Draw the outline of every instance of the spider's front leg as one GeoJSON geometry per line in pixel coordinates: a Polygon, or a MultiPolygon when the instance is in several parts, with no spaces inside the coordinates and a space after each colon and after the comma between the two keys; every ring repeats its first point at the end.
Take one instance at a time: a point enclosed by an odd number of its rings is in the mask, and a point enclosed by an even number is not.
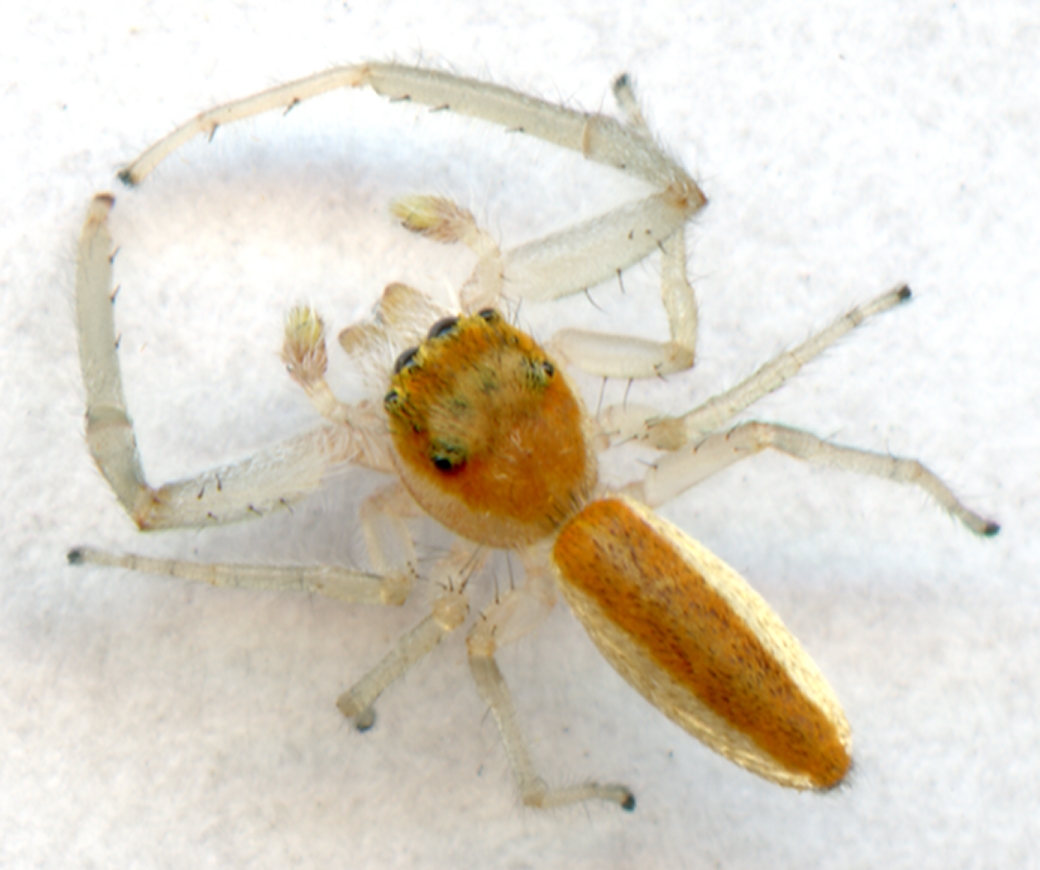
{"type": "Polygon", "coordinates": [[[650,195],[569,228],[503,252],[491,235],[479,227],[470,212],[450,200],[433,196],[410,196],[393,203],[392,210],[406,228],[442,243],[464,243],[477,255],[477,264],[460,292],[461,310],[468,313],[499,306],[503,297],[519,300],[546,301],[581,292],[613,277],[657,251],[661,254],[661,297],[669,322],[670,339],[665,342],[572,329],[560,330],[549,345],[556,357],[591,373],[607,377],[654,377],[691,368],[696,350],[697,306],[686,268],[685,225],[708,201],[691,176],[656,144],[640,112],[628,75],[616,79],[614,93],[627,118],[625,124],[603,115],[580,113],[492,85],[419,70],[379,67],[382,75],[398,74],[423,79],[427,88],[409,90],[407,97],[433,103],[435,93],[443,95],[445,108],[487,119],[578,151],[584,156],[645,180],[655,189],[650,195]],[[465,100],[458,99],[457,89],[466,88],[465,100]]]}
{"type": "Polygon", "coordinates": [[[669,235],[661,240],[646,224],[645,210],[658,208],[652,199],[621,209],[576,227],[503,253],[491,235],[479,227],[470,211],[445,198],[419,195],[396,200],[390,208],[407,229],[442,243],[465,243],[478,257],[477,265],[460,292],[462,310],[467,313],[499,306],[503,297],[544,301],[579,292],[621,272],[623,268],[646,257],[649,252],[640,248],[637,255],[611,259],[621,249],[634,238],[653,239],[662,256],[662,301],[669,319],[671,341],[662,342],[636,337],[573,329],[558,330],[546,346],[557,359],[601,377],[648,378],[682,371],[693,366],[696,345],[697,311],[695,296],[686,274],[685,234],[682,228],[669,228],[669,235]]]}
{"type": "MultiPolygon", "coordinates": [[[[100,194],[92,203],[80,241],[77,276],[77,314],[82,369],[87,393],[87,441],[93,457],[127,512],[142,529],[209,526],[257,516],[291,505],[318,487],[330,467],[350,461],[383,471],[392,471],[381,414],[366,405],[346,405],[333,396],[325,381],[326,352],[322,322],[310,310],[298,309],[289,318],[282,352],[290,373],[331,423],[266,449],[245,460],[153,489],[144,477],[123,393],[113,322],[112,241],[106,224],[113,198],[100,194]]],[[[210,564],[110,553],[83,546],[68,553],[70,563],[108,565],[222,586],[312,592],[356,603],[398,605],[408,597],[417,574],[415,554],[404,519],[417,511],[413,501],[400,488],[374,493],[362,507],[361,521],[375,573],[353,570],[339,566],[210,564]]]]}
{"type": "Polygon", "coordinates": [[[317,488],[331,467],[350,461],[382,468],[386,464],[377,453],[365,409],[357,406],[348,425],[324,426],[265,449],[247,459],[157,487],[149,486],[142,468],[124,396],[113,317],[112,244],[107,218],[114,201],[109,194],[100,194],[92,201],[79,243],[76,288],[76,304],[81,366],[86,390],[86,441],[95,461],[129,515],[141,529],[200,527],[248,519],[291,505],[317,488]]]}
{"type": "Polygon", "coordinates": [[[662,252],[662,300],[669,318],[670,338],[665,343],[568,329],[557,336],[553,349],[558,356],[592,373],[605,376],[652,377],[691,367],[696,347],[697,312],[695,298],[686,275],[684,226],[708,201],[692,177],[655,142],[638,107],[630,79],[624,74],[614,82],[614,94],[626,117],[624,122],[602,114],[581,112],[496,85],[443,72],[395,64],[367,63],[325,71],[203,112],[149,148],[119,174],[126,183],[136,185],[169,155],[199,133],[213,135],[219,126],[278,108],[287,110],[305,100],[339,88],[368,87],[391,100],[416,103],[476,118],[546,141],[648,182],[653,193],[572,228],[501,253],[496,246],[478,252],[481,261],[463,292],[462,307],[468,312],[496,306],[503,292],[516,299],[547,300],[582,291],[612,277],[658,250],[662,252]]]}

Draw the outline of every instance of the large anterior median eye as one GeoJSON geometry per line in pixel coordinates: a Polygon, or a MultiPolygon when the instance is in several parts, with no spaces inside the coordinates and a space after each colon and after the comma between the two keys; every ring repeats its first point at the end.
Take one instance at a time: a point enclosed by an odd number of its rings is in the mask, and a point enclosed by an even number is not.
{"type": "Polygon", "coordinates": [[[434,445],[430,458],[435,468],[442,473],[448,473],[457,471],[465,465],[466,457],[463,449],[442,444],[434,445]]]}

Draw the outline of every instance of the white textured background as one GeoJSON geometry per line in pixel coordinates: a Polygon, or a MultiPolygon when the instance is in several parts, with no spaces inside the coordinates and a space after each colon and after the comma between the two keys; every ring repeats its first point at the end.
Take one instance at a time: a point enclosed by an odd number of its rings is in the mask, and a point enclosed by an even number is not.
{"type": "MultiPolygon", "coordinates": [[[[500,10],[473,2],[246,3],[41,3],[36,11],[0,11],[0,391],[4,407],[0,437],[0,864],[6,867],[1035,867],[1040,823],[1039,370],[1040,21],[1032,3],[769,2],[529,2],[500,10]],[[754,412],[851,444],[922,458],[973,506],[1004,524],[997,540],[975,539],[915,491],[764,455],[718,476],[665,511],[746,575],[809,648],[842,699],[855,732],[857,768],[848,786],[825,796],[793,794],[752,777],[702,748],[640,700],[603,662],[565,609],[502,658],[538,763],[555,783],[597,777],[630,783],[640,800],[634,816],[603,805],[539,814],[519,807],[494,726],[472,688],[461,642],[451,640],[383,700],[376,729],[356,735],[332,703],[423,610],[369,611],[321,599],[213,590],[171,580],[65,566],[65,549],[80,542],[208,558],[362,560],[356,505],[377,480],[350,474],[292,515],[211,533],[138,537],[93,467],[85,448],[72,302],[75,242],[90,195],[113,188],[123,366],[146,469],[154,483],[192,472],[310,426],[314,416],[276,359],[283,310],[302,297],[318,305],[336,329],[363,315],[385,282],[402,279],[441,293],[468,271],[469,260],[404,235],[385,215],[391,196],[422,189],[456,196],[509,245],[635,195],[636,187],[608,171],[483,126],[345,93],[194,142],[136,192],[116,189],[116,168],[195,111],[331,65],[371,58],[423,60],[588,108],[608,107],[611,77],[631,71],[653,127],[713,200],[688,234],[702,317],[698,368],[632,393],[677,411],[733,382],[850,306],[906,279],[917,299],[853,335],[754,412]]],[[[525,324],[542,337],[563,321],[662,335],[654,262],[593,293],[556,307],[524,307],[525,324]]],[[[348,396],[358,385],[339,373],[335,382],[348,396]]]]}

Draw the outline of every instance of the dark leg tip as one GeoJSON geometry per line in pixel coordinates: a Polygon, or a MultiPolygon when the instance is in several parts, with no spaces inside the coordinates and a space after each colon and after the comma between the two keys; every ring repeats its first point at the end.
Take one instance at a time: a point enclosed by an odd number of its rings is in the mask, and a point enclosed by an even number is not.
{"type": "Polygon", "coordinates": [[[903,285],[898,291],[898,297],[901,302],[910,299],[912,295],[912,292],[908,285],[903,285]]]}
{"type": "Polygon", "coordinates": [[[81,548],[75,548],[67,551],[67,560],[69,565],[77,565],[82,564],[84,560],[83,556],[83,552],[81,548]]]}
{"type": "Polygon", "coordinates": [[[623,810],[627,812],[633,812],[636,807],[636,800],[634,795],[630,791],[627,796],[620,805],[623,810]]]}
{"type": "Polygon", "coordinates": [[[376,718],[376,714],[373,707],[369,707],[357,715],[354,720],[354,724],[357,731],[361,733],[367,732],[374,726],[376,718]]]}
{"type": "Polygon", "coordinates": [[[988,521],[984,527],[982,533],[984,536],[991,537],[997,535],[1002,527],[996,522],[988,521]]]}

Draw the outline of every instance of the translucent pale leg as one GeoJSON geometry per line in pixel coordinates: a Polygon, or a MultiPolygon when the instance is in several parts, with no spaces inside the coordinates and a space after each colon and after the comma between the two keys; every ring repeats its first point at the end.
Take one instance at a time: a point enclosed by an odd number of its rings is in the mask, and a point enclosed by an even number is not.
{"type": "Polygon", "coordinates": [[[394,587],[388,588],[379,575],[338,566],[272,565],[254,565],[234,563],[202,563],[184,560],[158,559],[132,554],[115,554],[82,546],[70,551],[68,557],[69,563],[111,566],[150,574],[174,577],[219,587],[260,589],[274,591],[296,591],[318,594],[351,603],[366,604],[399,604],[399,590],[394,587]]]}
{"type": "Polygon", "coordinates": [[[686,275],[685,233],[681,227],[657,244],[661,252],[662,301],[668,316],[671,340],[667,342],[658,342],[631,336],[619,336],[583,330],[563,329],[557,331],[547,346],[556,357],[587,372],[604,377],[625,378],[650,378],[674,373],[693,367],[696,347],[697,311],[695,295],[686,275]]]}
{"type": "Polygon", "coordinates": [[[693,364],[696,344],[697,314],[695,296],[686,276],[685,236],[681,224],[676,228],[655,197],[622,208],[589,222],[504,253],[488,233],[479,228],[470,212],[450,200],[431,196],[413,196],[397,200],[391,207],[406,228],[443,243],[463,242],[478,255],[477,265],[461,291],[461,308],[468,312],[499,306],[502,296],[543,301],[578,292],[601,281],[659,248],[662,256],[662,301],[669,319],[671,342],[659,342],[635,337],[573,329],[560,329],[546,346],[557,359],[602,377],[647,378],[689,369],[693,364]],[[634,250],[630,260],[618,261],[618,251],[634,250]],[[637,239],[649,245],[634,249],[637,239]]]}
{"type": "MultiPolygon", "coordinates": [[[[127,184],[139,184],[159,163],[197,134],[213,135],[219,126],[276,109],[288,109],[305,100],[339,88],[367,86],[393,101],[409,101],[481,119],[578,152],[587,158],[643,178],[656,187],[690,186],[691,201],[700,193],[683,169],[657,146],[641,122],[624,124],[610,117],[573,110],[500,86],[433,70],[383,63],[370,63],[327,70],[203,112],[150,147],[119,174],[127,184]]],[[[627,112],[634,104],[628,79],[621,76],[614,88],[627,112]]]]}
{"type": "Polygon", "coordinates": [[[412,499],[398,482],[372,493],[361,506],[360,517],[373,572],[358,571],[339,566],[317,565],[255,565],[236,563],[202,563],[188,560],[158,559],[132,554],[115,554],[87,547],[73,549],[67,556],[71,564],[108,565],[151,574],[174,577],[221,587],[308,592],[359,604],[402,605],[407,599],[418,575],[414,547],[403,518],[415,514],[417,509],[412,499]]]}
{"type": "MultiPolygon", "coordinates": [[[[477,252],[482,258],[462,295],[464,311],[497,306],[503,291],[512,298],[546,300],[582,291],[609,278],[660,248],[664,251],[662,293],[669,316],[672,340],[664,344],[630,339],[625,348],[632,377],[647,377],[681,370],[693,364],[696,336],[696,304],[685,271],[685,244],[679,230],[707,201],[691,177],[659,148],[646,128],[627,75],[616,80],[614,91],[627,117],[625,124],[605,115],[579,112],[491,84],[431,70],[375,63],[330,70],[202,113],[147,150],[119,175],[128,184],[137,184],[170,153],[199,133],[213,134],[220,125],[277,108],[288,109],[303,100],[337,88],[366,86],[394,100],[407,100],[475,117],[546,140],[648,181],[658,192],[569,229],[502,253],[496,247],[477,252]]],[[[557,351],[577,366],[605,376],[615,376],[616,338],[571,331],[559,339],[557,351]],[[613,354],[606,349],[609,341],[615,342],[613,354]]]]}
{"type": "Polygon", "coordinates": [[[155,488],[147,484],[140,462],[133,429],[124,398],[114,327],[111,254],[112,244],[106,221],[113,199],[103,194],[93,200],[81,236],[78,256],[76,300],[81,364],[86,391],[86,438],[91,454],[126,510],[142,529],[207,526],[262,515],[297,501],[318,487],[330,467],[347,461],[379,467],[386,462],[372,451],[378,439],[369,432],[344,426],[320,428],[270,447],[245,460],[155,488]]]}
{"type": "Polygon", "coordinates": [[[421,511],[401,483],[396,482],[374,492],[363,502],[359,513],[370,563],[389,586],[392,577],[400,590],[399,604],[407,598],[418,575],[417,561],[412,537],[405,523],[405,518],[417,516],[421,511]]]}
{"type": "MultiPolygon", "coordinates": [[[[648,255],[655,246],[661,250],[662,302],[668,317],[671,341],[664,344],[628,337],[615,337],[583,330],[562,330],[553,338],[553,351],[581,369],[607,377],[653,377],[692,367],[696,348],[698,318],[696,298],[687,276],[684,224],[708,201],[690,177],[677,166],[673,167],[683,173],[655,197],[623,207],[588,223],[507,252],[503,269],[504,281],[511,293],[530,299],[549,299],[583,290],[603,279],[648,255]]],[[[615,80],[614,92],[631,130],[651,139],[627,74],[615,80]]]]}
{"type": "Polygon", "coordinates": [[[437,646],[443,638],[462,625],[468,614],[468,597],[466,590],[469,577],[482,566],[487,557],[487,551],[474,553],[472,544],[457,541],[450,553],[436,565],[431,573],[431,585],[440,588],[440,593],[434,602],[431,613],[412,629],[400,638],[388,654],[368,673],[338,699],[337,706],[346,717],[353,719],[358,730],[366,730],[374,721],[373,705],[379,696],[394,682],[402,677],[437,646]]]}
{"type": "Polygon", "coordinates": [[[534,629],[549,613],[555,600],[555,588],[544,561],[549,557],[542,551],[530,551],[525,560],[527,575],[525,584],[508,592],[484,612],[466,640],[471,671],[479,693],[489,706],[496,721],[515,782],[525,806],[548,808],[594,799],[615,802],[628,811],[635,808],[635,798],[627,787],[614,784],[585,783],[574,787],[550,788],[534,767],[529,749],[518,724],[516,709],[507,685],[494,657],[496,650],[534,629]]]}
{"type": "MultiPolygon", "coordinates": [[[[360,514],[370,558],[378,572],[356,571],[339,566],[257,565],[230,563],[202,563],[184,560],[158,559],[132,554],[116,554],[85,547],[68,552],[69,563],[103,565],[205,583],[211,586],[315,593],[356,604],[400,605],[407,599],[417,575],[414,548],[402,518],[415,512],[415,503],[400,484],[393,484],[372,494],[362,506],[360,514]]],[[[424,657],[448,634],[464,622],[468,612],[468,599],[465,590],[468,579],[486,560],[487,552],[473,553],[473,545],[462,541],[431,571],[431,583],[441,589],[429,615],[398,641],[388,655],[337,702],[339,709],[363,731],[374,722],[373,704],[380,694],[424,657]]]]}
{"type": "Polygon", "coordinates": [[[645,408],[618,406],[607,408],[600,417],[602,429],[613,445],[630,440],[645,441],[659,449],[674,450],[690,442],[696,442],[727,424],[733,417],[764,396],[778,389],[807,363],[869,318],[886,311],[911,298],[911,290],[903,284],[865,304],[854,308],[792,350],[782,353],[762,366],[752,375],[740,383],[681,416],[647,415],[645,408]]]}
{"type": "Polygon", "coordinates": [[[745,457],[771,447],[807,461],[919,486],[956,518],[977,534],[992,535],[1000,526],[967,509],[939,478],[917,461],[832,444],[798,429],[754,421],[724,432],[717,431],[740,412],[793,377],[803,365],[867,319],[910,298],[909,288],[902,286],[850,311],[791,351],[779,355],[741,383],[679,418],[651,415],[645,408],[613,407],[604,412],[601,423],[612,444],[630,439],[645,440],[657,448],[673,450],[656,461],[642,481],[630,483],[624,491],[652,506],[663,504],[707,477],[745,457]]]}
{"type": "MultiPolygon", "coordinates": [[[[677,372],[692,367],[696,348],[697,312],[695,296],[687,277],[684,224],[707,200],[686,173],[674,177],[665,190],[571,228],[502,253],[488,233],[479,229],[470,213],[452,202],[434,197],[410,197],[395,203],[393,210],[407,227],[442,242],[464,242],[478,255],[478,263],[461,292],[462,309],[468,312],[499,305],[501,297],[546,301],[579,292],[611,277],[659,249],[662,256],[662,299],[669,321],[671,341],[664,342],[571,329],[558,331],[548,348],[558,359],[603,377],[646,378],[677,372]]],[[[628,117],[628,128],[649,138],[627,77],[620,77],[614,90],[628,117]]]]}
{"type": "Polygon", "coordinates": [[[999,525],[969,510],[938,477],[918,461],[829,443],[809,433],[786,426],[759,422],[748,422],[722,433],[716,433],[695,444],[662,456],[647,473],[643,481],[634,485],[630,492],[652,506],[663,504],[681,492],[723,469],[766,448],[772,448],[805,461],[917,486],[937,501],[942,507],[976,534],[993,535],[999,531],[999,525]]]}

